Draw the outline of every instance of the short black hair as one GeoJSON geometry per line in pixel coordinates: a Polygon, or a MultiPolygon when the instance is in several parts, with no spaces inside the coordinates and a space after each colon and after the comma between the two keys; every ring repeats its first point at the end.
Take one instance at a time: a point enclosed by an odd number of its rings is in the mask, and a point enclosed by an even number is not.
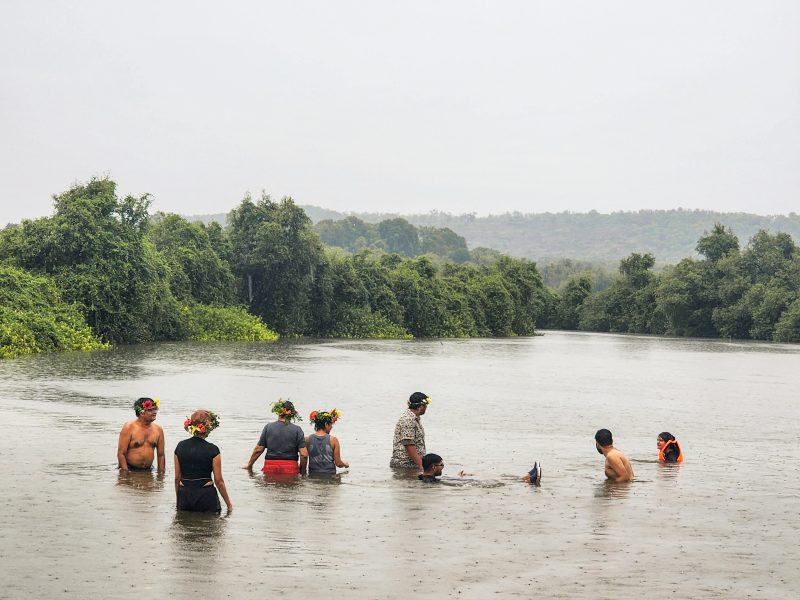
{"type": "Polygon", "coordinates": [[[135,401],[133,406],[135,414],[138,416],[146,412],[144,408],[144,404],[147,400],[153,402],[153,399],[148,397],[140,397],[135,401]]]}
{"type": "Polygon", "coordinates": [[[436,454],[432,453],[427,453],[422,459],[422,466],[424,471],[428,470],[434,465],[443,461],[442,457],[436,454]]]}
{"type": "Polygon", "coordinates": [[[659,438],[665,442],[675,440],[675,438],[671,433],[667,432],[663,432],[658,435],[658,439],[659,438]]]}
{"type": "Polygon", "coordinates": [[[596,432],[595,436],[595,440],[600,446],[605,447],[609,446],[613,444],[613,439],[612,434],[609,430],[605,429],[601,429],[596,432]]]}
{"type": "Polygon", "coordinates": [[[421,392],[414,392],[409,398],[408,403],[409,407],[414,408],[422,405],[423,404],[427,404],[428,396],[421,392]]]}

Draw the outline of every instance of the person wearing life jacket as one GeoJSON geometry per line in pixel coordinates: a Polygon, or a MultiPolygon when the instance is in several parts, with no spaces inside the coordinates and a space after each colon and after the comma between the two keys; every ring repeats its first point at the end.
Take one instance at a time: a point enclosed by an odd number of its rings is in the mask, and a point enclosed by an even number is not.
{"type": "Polygon", "coordinates": [[[667,432],[661,432],[657,438],[657,447],[659,451],[658,460],[663,463],[683,463],[683,455],[679,444],[676,438],[671,434],[667,432]]]}

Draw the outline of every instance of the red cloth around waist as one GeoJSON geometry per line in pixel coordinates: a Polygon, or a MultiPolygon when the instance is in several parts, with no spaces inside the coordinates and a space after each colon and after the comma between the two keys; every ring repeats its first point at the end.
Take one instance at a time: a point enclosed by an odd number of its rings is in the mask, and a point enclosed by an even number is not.
{"type": "Polygon", "coordinates": [[[299,474],[299,467],[297,461],[285,460],[265,460],[264,465],[261,472],[268,475],[294,475],[299,474]]]}

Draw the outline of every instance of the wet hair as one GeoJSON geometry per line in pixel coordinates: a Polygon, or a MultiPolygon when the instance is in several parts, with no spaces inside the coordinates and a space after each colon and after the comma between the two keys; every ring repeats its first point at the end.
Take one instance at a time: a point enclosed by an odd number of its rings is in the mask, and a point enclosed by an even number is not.
{"type": "Polygon", "coordinates": [[[422,466],[424,471],[428,471],[432,466],[443,461],[442,457],[436,454],[428,453],[422,459],[422,466]]]}
{"type": "Polygon", "coordinates": [[[609,430],[605,429],[601,429],[596,432],[595,436],[595,440],[600,446],[605,447],[609,446],[613,444],[613,439],[612,434],[609,430]]]}
{"type": "Polygon", "coordinates": [[[136,400],[133,405],[134,411],[137,416],[138,416],[149,410],[158,410],[158,403],[151,398],[147,397],[141,397],[136,400]],[[145,403],[150,401],[150,409],[145,408],[145,403]]]}
{"type": "Polygon", "coordinates": [[[409,408],[416,408],[424,404],[428,404],[429,397],[425,394],[421,392],[415,392],[409,397],[408,404],[409,408]]]}
{"type": "Polygon", "coordinates": [[[658,439],[659,438],[665,442],[671,441],[675,440],[675,436],[668,432],[663,432],[658,435],[658,439]]]}

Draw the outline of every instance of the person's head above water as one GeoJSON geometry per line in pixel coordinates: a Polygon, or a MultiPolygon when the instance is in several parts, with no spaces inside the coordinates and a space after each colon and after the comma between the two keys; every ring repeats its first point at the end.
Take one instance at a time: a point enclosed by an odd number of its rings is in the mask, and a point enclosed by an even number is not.
{"type": "Polygon", "coordinates": [[[425,474],[429,474],[440,475],[444,465],[442,457],[433,453],[427,453],[422,459],[422,467],[425,474]]]}
{"type": "Polygon", "coordinates": [[[613,438],[612,434],[609,430],[605,429],[600,429],[595,434],[594,438],[598,446],[603,447],[613,446],[613,438]]]}
{"type": "Polygon", "coordinates": [[[409,397],[408,404],[408,408],[419,415],[424,414],[431,401],[430,397],[421,392],[415,392],[409,397]]]}
{"type": "Polygon", "coordinates": [[[185,420],[183,425],[185,430],[194,436],[204,438],[219,426],[219,418],[214,412],[204,409],[198,409],[193,412],[190,417],[185,420]]]}
{"type": "Polygon", "coordinates": [[[137,417],[145,413],[150,413],[155,414],[159,409],[159,400],[146,397],[142,397],[137,399],[134,403],[133,407],[137,417]]]}
{"type": "Polygon", "coordinates": [[[313,423],[316,431],[327,430],[328,425],[331,427],[341,416],[341,412],[335,408],[330,411],[324,411],[316,410],[311,412],[308,419],[313,423]]]}
{"type": "Polygon", "coordinates": [[[671,433],[667,432],[661,432],[658,436],[658,440],[664,443],[671,441],[674,441],[676,438],[671,433]]]}

